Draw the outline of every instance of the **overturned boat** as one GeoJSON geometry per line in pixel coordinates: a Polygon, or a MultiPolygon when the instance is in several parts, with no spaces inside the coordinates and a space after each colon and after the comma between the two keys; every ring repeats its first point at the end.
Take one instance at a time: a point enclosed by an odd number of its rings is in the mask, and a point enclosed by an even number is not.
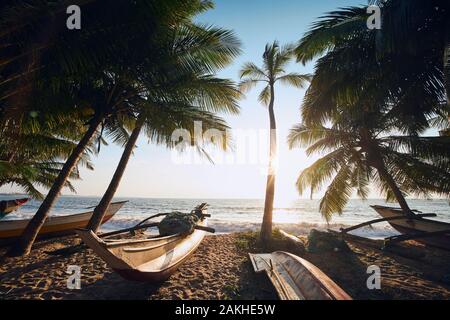
{"type": "Polygon", "coordinates": [[[249,254],[250,259],[255,272],[260,273],[265,272],[275,288],[278,295],[281,300],[351,300],[350,296],[318,268],[306,260],[292,254],[285,252],[278,251],[270,254],[249,254]]]}

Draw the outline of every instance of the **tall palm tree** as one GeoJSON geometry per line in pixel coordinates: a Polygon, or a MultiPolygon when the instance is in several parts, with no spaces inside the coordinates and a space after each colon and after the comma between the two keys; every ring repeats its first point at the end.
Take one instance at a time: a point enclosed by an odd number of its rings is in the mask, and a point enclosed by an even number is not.
{"type": "Polygon", "coordinates": [[[450,150],[448,146],[448,137],[440,137],[398,136],[390,135],[390,131],[385,129],[384,116],[373,114],[363,114],[359,119],[354,115],[345,114],[331,126],[300,124],[292,129],[288,139],[291,148],[298,147],[307,147],[306,154],[321,153],[327,153],[309,167],[302,171],[297,181],[298,191],[302,194],[309,189],[313,192],[318,191],[331,181],[320,203],[320,211],[326,220],[330,220],[334,213],[341,213],[355,190],[360,198],[366,199],[369,194],[370,183],[377,185],[388,201],[397,201],[406,214],[412,214],[405,199],[406,195],[415,195],[427,197],[433,194],[448,195],[450,191],[450,150]]]}
{"type": "MultiPolygon", "coordinates": [[[[329,122],[336,128],[355,135],[356,149],[361,148],[364,155],[370,158],[361,164],[377,170],[381,182],[389,188],[389,199],[396,198],[405,213],[412,213],[402,192],[415,193],[418,189],[395,181],[400,178],[392,172],[378,145],[377,137],[381,134],[389,135],[392,130],[416,139],[427,130],[448,117],[444,72],[441,58],[433,48],[433,41],[423,39],[423,48],[419,54],[406,50],[380,50],[383,40],[385,30],[369,32],[365,24],[367,16],[364,8],[351,7],[330,13],[314,24],[311,30],[301,39],[296,51],[298,60],[305,63],[316,57],[324,55],[317,60],[315,73],[304,100],[302,111],[303,125],[298,128],[297,133],[318,128],[320,132],[329,122]],[[352,126],[342,128],[341,120],[344,115],[353,121],[353,126],[359,126],[359,135],[352,126]],[[363,114],[372,116],[378,127],[372,127],[369,120],[359,121],[363,114]]],[[[433,144],[449,147],[450,140],[436,137],[432,137],[422,140],[423,144],[429,143],[431,149],[433,144]]],[[[306,183],[305,176],[312,173],[312,169],[306,171],[298,183],[306,183]]],[[[333,185],[342,187],[342,198],[346,196],[346,185],[342,183],[333,185]]],[[[336,201],[335,206],[331,211],[340,209],[342,201],[336,201]]],[[[329,215],[330,210],[323,208],[324,213],[329,215]]],[[[422,154],[415,155],[421,160],[422,154]]],[[[438,160],[438,168],[443,161],[438,160]]],[[[389,10],[384,8],[384,15],[389,10]]],[[[305,140],[302,145],[309,145],[305,140]]],[[[326,202],[325,197],[323,201],[324,207],[326,202]]],[[[446,190],[444,184],[441,190],[446,190]]],[[[430,170],[430,177],[434,177],[430,170]]],[[[433,190],[439,193],[438,189],[433,190]]]]}
{"type": "Polygon", "coordinates": [[[290,73],[286,73],[285,68],[293,56],[292,47],[288,46],[281,48],[276,41],[274,43],[266,45],[263,57],[263,65],[262,69],[253,63],[248,63],[244,65],[240,72],[241,83],[239,88],[244,92],[248,91],[255,86],[261,83],[265,86],[259,96],[259,101],[268,107],[270,124],[270,141],[269,170],[267,180],[263,221],[261,229],[261,238],[265,241],[270,240],[272,235],[272,222],[275,191],[276,168],[277,156],[277,126],[274,108],[275,104],[275,86],[278,82],[299,88],[303,88],[310,78],[308,74],[290,73]]]}
{"type": "MultiPolygon", "coordinates": [[[[186,25],[174,30],[173,37],[169,37],[169,44],[160,46],[171,50],[163,54],[159,65],[162,70],[170,70],[167,77],[159,75],[156,80],[153,75],[151,81],[141,76],[142,84],[147,87],[145,97],[135,104],[138,108],[134,128],[126,144],[118,166],[108,187],[93,215],[88,225],[89,229],[97,231],[109,205],[114,197],[139,136],[144,128],[151,141],[171,147],[175,146],[171,138],[173,132],[177,129],[186,129],[193,131],[195,122],[200,120],[206,130],[213,128],[223,130],[228,128],[222,119],[216,117],[208,111],[222,111],[234,113],[238,112],[237,100],[239,93],[231,82],[213,77],[210,73],[223,67],[232,60],[239,52],[239,42],[230,32],[214,28],[190,25],[186,25]]],[[[138,70],[147,70],[143,67],[138,70]]]]}
{"type": "MultiPolygon", "coordinates": [[[[65,4],[64,0],[59,3],[36,1],[36,8],[24,2],[18,3],[19,11],[16,6],[1,12],[5,18],[0,21],[5,28],[0,35],[14,39],[14,48],[28,47],[42,49],[38,58],[31,61],[26,58],[36,56],[32,50],[24,57],[24,64],[30,72],[25,75],[19,70],[5,67],[3,71],[8,85],[0,87],[1,99],[8,102],[12,96],[23,98],[25,90],[31,90],[36,86],[34,78],[49,83],[48,87],[58,93],[59,88],[67,84],[74,87],[73,93],[86,99],[92,111],[84,135],[73,150],[37,212],[25,229],[20,239],[9,253],[13,255],[28,254],[40,229],[44,223],[48,213],[83,152],[97,134],[104,121],[119,112],[128,112],[124,109],[132,104],[132,97],[139,98],[141,87],[136,88],[131,80],[119,75],[133,76],[134,72],[129,72],[139,58],[146,56],[149,60],[159,52],[154,43],[174,26],[189,20],[194,14],[211,7],[211,1],[192,0],[188,1],[172,0],[162,2],[157,0],[123,1],[108,2],[108,7],[115,6],[113,10],[104,10],[106,0],[85,1],[84,14],[84,26],[80,32],[67,32],[66,28],[58,28],[56,16],[60,17],[66,15],[60,10],[65,4]],[[11,13],[20,12],[31,18],[27,21],[15,24],[18,17],[11,13]],[[118,80],[125,80],[126,88],[118,86],[118,80]],[[44,30],[51,30],[50,35],[46,34],[44,30]],[[115,15],[120,11],[120,17],[115,15]],[[120,18],[120,23],[115,22],[120,18]]],[[[13,110],[23,111],[29,108],[27,99],[22,99],[19,109],[10,107],[14,104],[4,102],[6,112],[17,124],[14,128],[20,127],[20,119],[13,110]]],[[[22,59],[23,55],[17,54],[6,58],[7,64],[13,59],[22,59]]]]}
{"type": "Polygon", "coordinates": [[[80,140],[78,140],[62,167],[59,173],[39,208],[24,230],[20,238],[10,250],[8,254],[13,256],[27,254],[31,251],[32,246],[40,230],[44,224],[48,214],[69,178],[81,159],[83,154],[94,142],[95,137],[99,136],[99,130],[105,119],[123,111],[121,101],[125,97],[119,93],[117,100],[111,98],[117,89],[109,85],[112,81],[110,74],[105,74],[103,81],[83,87],[79,92],[81,96],[85,94],[98,107],[92,111],[93,116],[88,117],[87,126],[81,129],[82,134],[80,140]]]}

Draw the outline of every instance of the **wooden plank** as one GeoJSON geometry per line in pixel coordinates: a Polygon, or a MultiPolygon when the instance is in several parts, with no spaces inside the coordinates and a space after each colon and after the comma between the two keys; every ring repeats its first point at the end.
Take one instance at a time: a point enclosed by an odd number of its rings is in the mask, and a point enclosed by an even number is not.
{"type": "Polygon", "coordinates": [[[431,237],[435,236],[450,235],[450,229],[448,230],[444,230],[433,232],[422,232],[414,234],[410,234],[395,236],[385,239],[385,246],[410,240],[417,240],[431,237]]]}
{"type": "Polygon", "coordinates": [[[253,254],[249,253],[249,255],[253,268],[256,273],[260,273],[265,271],[269,269],[270,271],[270,263],[266,262],[270,260],[271,256],[270,254],[253,254]]]}
{"type": "Polygon", "coordinates": [[[357,243],[380,251],[386,251],[393,254],[407,258],[412,259],[421,259],[426,255],[424,251],[419,248],[411,247],[397,246],[393,244],[387,248],[384,240],[379,240],[371,239],[350,234],[345,234],[332,230],[327,230],[331,233],[341,236],[344,240],[357,243]]]}
{"type": "Polygon", "coordinates": [[[119,230],[101,234],[98,235],[99,238],[106,238],[123,234],[135,231],[156,227],[160,224],[157,223],[153,223],[149,224],[146,224],[140,225],[130,228],[119,230]]]}
{"type": "Polygon", "coordinates": [[[419,219],[427,217],[435,217],[438,215],[434,214],[419,214],[421,215],[407,216],[400,216],[384,218],[377,219],[366,222],[349,228],[344,229],[340,229],[342,233],[346,233],[359,229],[363,227],[372,225],[377,223],[393,221],[398,220],[412,220],[419,219]]]}
{"type": "Polygon", "coordinates": [[[295,283],[283,265],[278,262],[274,258],[271,254],[249,254],[253,267],[256,273],[265,272],[275,289],[278,295],[281,300],[301,300],[300,293],[298,289],[296,289],[295,283]]]}

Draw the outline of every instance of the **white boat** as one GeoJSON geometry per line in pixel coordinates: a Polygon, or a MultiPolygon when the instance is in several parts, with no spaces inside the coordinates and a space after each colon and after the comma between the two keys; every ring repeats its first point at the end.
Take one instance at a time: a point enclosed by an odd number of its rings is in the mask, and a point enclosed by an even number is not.
{"type": "Polygon", "coordinates": [[[407,218],[401,209],[379,206],[372,206],[372,208],[378,212],[394,229],[405,235],[418,236],[415,240],[419,242],[448,250],[450,249],[450,224],[444,222],[428,219],[421,217],[413,216],[413,218],[407,218]]]}
{"type": "MultiPolygon", "coordinates": [[[[38,237],[51,237],[71,234],[75,233],[75,229],[80,228],[85,228],[92,216],[93,211],[83,213],[63,216],[51,216],[47,218],[39,233],[38,237]]],[[[4,220],[0,221],[0,240],[10,240],[19,237],[23,232],[30,220],[31,219],[25,219],[23,220],[4,220]]],[[[127,201],[122,202],[118,202],[110,204],[102,222],[102,224],[110,220],[123,206],[127,201]]]]}
{"type": "MultiPolygon", "coordinates": [[[[207,233],[203,230],[196,229],[192,234],[181,234],[165,237],[156,237],[140,240],[127,239],[123,240],[104,240],[89,230],[77,230],[76,232],[86,245],[88,246],[115,271],[127,280],[138,281],[157,282],[165,280],[171,276],[185,260],[191,256],[200,244],[207,233]]],[[[207,220],[205,216],[198,224],[198,227],[207,227],[207,220]]],[[[206,215],[206,210],[201,207],[195,210],[199,210],[202,215],[206,215]]]]}

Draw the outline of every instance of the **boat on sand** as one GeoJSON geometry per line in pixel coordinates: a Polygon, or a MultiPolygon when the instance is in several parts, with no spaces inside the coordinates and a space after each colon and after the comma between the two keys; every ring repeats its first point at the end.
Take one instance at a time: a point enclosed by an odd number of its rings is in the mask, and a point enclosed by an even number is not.
{"type": "Polygon", "coordinates": [[[0,219],[13,212],[17,210],[23,205],[29,201],[29,199],[28,198],[24,198],[22,199],[8,200],[0,201],[0,219]]]}
{"type": "MultiPolygon", "coordinates": [[[[100,236],[88,230],[77,230],[77,233],[84,243],[89,247],[115,271],[127,280],[151,282],[159,282],[167,279],[176,271],[181,264],[193,254],[204,238],[207,229],[207,220],[206,203],[195,209],[193,212],[197,212],[201,217],[194,231],[188,234],[178,234],[162,237],[156,236],[145,239],[123,239],[109,240],[102,238],[106,235],[100,236]]],[[[141,223],[137,228],[147,228],[150,226],[157,226],[157,224],[144,225],[141,223]]],[[[121,231],[109,234],[117,234],[121,231]]],[[[132,231],[130,228],[125,231],[132,231]]]]}
{"type": "MultiPolygon", "coordinates": [[[[48,217],[40,231],[38,236],[42,238],[46,238],[71,234],[75,233],[75,229],[80,228],[85,228],[92,216],[93,211],[83,213],[63,216],[52,216],[48,217]]],[[[15,239],[20,236],[26,227],[30,220],[31,219],[26,219],[22,220],[16,220],[0,221],[0,241],[3,242],[15,239]]],[[[128,201],[111,203],[103,219],[102,223],[105,223],[111,219],[123,206],[128,201]]]]}
{"type": "Polygon", "coordinates": [[[260,273],[265,272],[269,278],[276,290],[278,295],[281,300],[351,300],[351,297],[325,274],[318,268],[309,262],[299,257],[289,253],[279,251],[271,254],[249,254],[255,272],[260,273]]]}
{"type": "Polygon", "coordinates": [[[412,239],[419,242],[444,249],[450,250],[450,223],[424,218],[427,216],[436,216],[431,214],[427,215],[414,214],[410,216],[406,216],[401,209],[379,206],[373,206],[371,207],[386,220],[394,229],[403,234],[403,236],[398,236],[388,239],[392,242],[397,242],[412,239]]]}

